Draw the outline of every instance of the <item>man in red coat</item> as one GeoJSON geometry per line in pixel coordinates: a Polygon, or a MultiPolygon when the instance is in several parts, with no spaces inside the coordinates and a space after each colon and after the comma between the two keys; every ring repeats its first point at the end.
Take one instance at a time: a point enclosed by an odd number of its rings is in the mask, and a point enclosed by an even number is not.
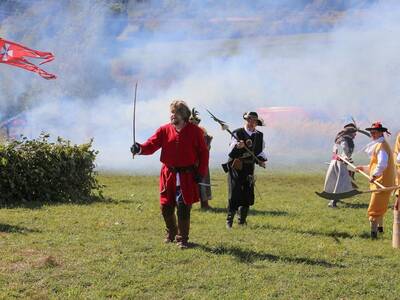
{"type": "Polygon", "coordinates": [[[143,155],[150,155],[161,148],[160,160],[162,164],[160,176],[160,199],[161,211],[166,225],[167,235],[165,242],[171,242],[176,241],[181,248],[187,248],[189,235],[190,221],[190,212],[192,204],[199,201],[199,191],[198,184],[207,173],[209,154],[207,147],[204,140],[203,131],[197,126],[188,122],[191,112],[186,103],[183,101],[175,100],[170,105],[170,123],[162,126],[143,144],[136,143],[130,148],[134,157],[136,154],[143,155]],[[178,224],[176,224],[175,207],[177,207],[177,214],[178,224]]]}

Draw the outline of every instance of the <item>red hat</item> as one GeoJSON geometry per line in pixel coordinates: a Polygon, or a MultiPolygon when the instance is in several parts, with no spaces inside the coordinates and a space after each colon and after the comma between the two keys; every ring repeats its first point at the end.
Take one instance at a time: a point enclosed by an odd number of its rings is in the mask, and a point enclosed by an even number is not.
{"type": "Polygon", "coordinates": [[[365,129],[365,130],[370,131],[374,130],[382,132],[387,132],[389,135],[390,133],[387,128],[383,127],[381,123],[382,122],[376,122],[372,124],[371,127],[365,129]]]}

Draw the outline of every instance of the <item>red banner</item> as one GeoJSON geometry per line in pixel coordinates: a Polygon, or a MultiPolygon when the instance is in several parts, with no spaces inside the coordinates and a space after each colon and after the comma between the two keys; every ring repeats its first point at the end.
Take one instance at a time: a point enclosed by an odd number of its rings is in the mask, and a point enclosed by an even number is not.
{"type": "Polygon", "coordinates": [[[25,59],[25,57],[29,57],[39,59],[45,59],[39,65],[52,61],[54,59],[54,55],[49,52],[44,52],[31,49],[19,44],[5,40],[0,38],[0,63],[4,63],[18,67],[37,73],[42,77],[46,79],[56,79],[55,75],[48,73],[34,64],[25,59]]]}

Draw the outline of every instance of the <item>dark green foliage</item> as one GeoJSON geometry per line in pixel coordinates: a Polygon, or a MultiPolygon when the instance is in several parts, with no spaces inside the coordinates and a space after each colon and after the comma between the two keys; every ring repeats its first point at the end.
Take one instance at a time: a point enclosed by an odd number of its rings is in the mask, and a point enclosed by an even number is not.
{"type": "Polygon", "coordinates": [[[56,142],[49,142],[49,134],[41,134],[38,139],[29,140],[25,137],[20,141],[15,141],[9,142],[0,146],[0,205],[24,202],[36,201],[55,202],[81,202],[90,201],[95,190],[101,197],[101,187],[97,181],[94,170],[94,161],[98,152],[92,149],[91,150],[92,142],[80,145],[71,145],[70,141],[65,140],[59,137],[56,142]]]}

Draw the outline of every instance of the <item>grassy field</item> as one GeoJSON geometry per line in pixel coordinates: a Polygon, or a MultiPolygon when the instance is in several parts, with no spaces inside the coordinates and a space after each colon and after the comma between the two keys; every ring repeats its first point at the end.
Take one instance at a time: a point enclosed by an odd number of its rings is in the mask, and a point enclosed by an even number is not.
{"type": "Polygon", "coordinates": [[[251,210],[247,227],[241,228],[235,224],[232,230],[225,229],[226,181],[224,174],[213,172],[214,198],[211,203],[213,211],[201,211],[198,204],[193,207],[190,240],[194,245],[193,249],[181,250],[171,244],[163,244],[164,231],[158,203],[158,178],[154,176],[135,177],[111,175],[101,175],[99,180],[106,185],[105,194],[110,200],[86,205],[34,205],[30,207],[0,208],[0,298],[58,299],[103,299],[107,298],[128,299],[264,299],[268,298],[291,299],[396,299],[400,292],[397,277],[400,264],[400,252],[391,248],[392,210],[387,213],[385,233],[376,241],[369,240],[369,227],[366,215],[368,195],[346,200],[337,210],[327,208],[327,202],[315,196],[314,191],[321,190],[324,174],[285,174],[277,172],[267,172],[258,175],[257,183],[260,194],[251,210]]]}

